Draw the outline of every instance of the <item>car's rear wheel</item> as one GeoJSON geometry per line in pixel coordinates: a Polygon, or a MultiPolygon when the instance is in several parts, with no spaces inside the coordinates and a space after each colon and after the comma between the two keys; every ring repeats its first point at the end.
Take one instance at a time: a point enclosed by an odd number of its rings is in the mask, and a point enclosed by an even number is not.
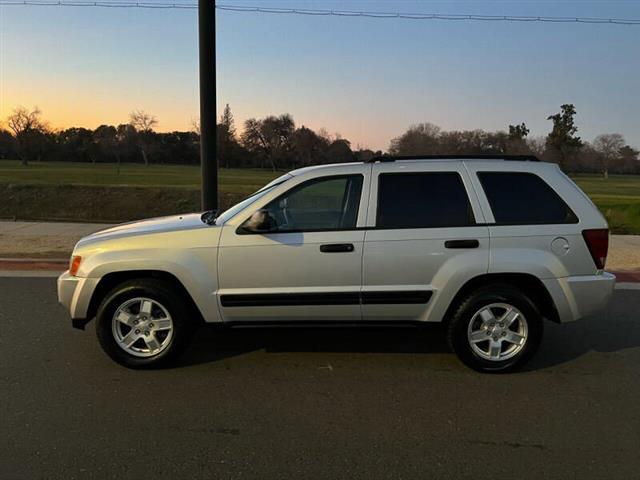
{"type": "Polygon", "coordinates": [[[476,370],[486,372],[506,372],[516,370],[525,364],[537,350],[543,334],[543,319],[537,307],[523,292],[508,285],[496,284],[479,289],[469,295],[460,302],[448,325],[448,341],[455,352],[466,365],[476,370]]]}
{"type": "Polygon", "coordinates": [[[113,360],[129,368],[145,368],[165,366],[177,357],[188,346],[195,323],[188,305],[179,293],[166,282],[158,279],[138,279],[125,282],[119,285],[106,295],[97,311],[97,335],[102,348],[113,360]]]}

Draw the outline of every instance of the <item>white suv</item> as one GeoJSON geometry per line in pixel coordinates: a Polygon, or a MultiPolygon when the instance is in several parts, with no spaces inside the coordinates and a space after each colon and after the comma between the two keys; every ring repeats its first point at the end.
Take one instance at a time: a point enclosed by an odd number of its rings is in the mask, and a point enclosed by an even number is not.
{"type": "Polygon", "coordinates": [[[344,323],[358,326],[402,323],[444,322],[451,346],[465,364],[480,371],[503,372],[522,366],[537,349],[543,333],[543,318],[564,324],[601,310],[612,295],[616,277],[603,271],[608,247],[608,224],[586,195],[553,164],[540,162],[531,157],[423,156],[419,157],[383,157],[367,162],[310,167],[287,173],[216,218],[211,212],[147,220],[116,226],[81,239],[74,249],[70,269],[58,279],[58,300],[69,309],[74,326],[81,328],[96,316],[98,338],[106,353],[122,365],[136,368],[165,364],[186,348],[195,326],[201,323],[218,323],[226,326],[305,323],[312,325],[344,323]]]}

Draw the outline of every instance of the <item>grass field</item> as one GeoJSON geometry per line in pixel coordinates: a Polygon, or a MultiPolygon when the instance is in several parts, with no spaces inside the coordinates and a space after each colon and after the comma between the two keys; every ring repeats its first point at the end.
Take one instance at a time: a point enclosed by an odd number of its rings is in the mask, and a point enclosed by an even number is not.
{"type": "Polygon", "coordinates": [[[601,175],[577,175],[572,178],[590,197],[607,219],[613,232],[624,234],[640,234],[640,176],[634,175],[611,175],[606,181],[601,175]]]}
{"type": "MultiPolygon", "coordinates": [[[[25,220],[38,220],[106,222],[120,222],[149,217],[196,211],[200,210],[200,168],[190,166],[122,164],[119,170],[116,164],[42,163],[31,163],[26,167],[15,161],[0,161],[0,218],[9,218],[25,220]]],[[[236,203],[283,173],[252,169],[219,169],[220,206],[223,210],[236,203]]]]}
{"type": "MultiPolygon", "coordinates": [[[[124,164],[119,171],[116,164],[32,163],[26,168],[15,161],[0,160],[0,217],[5,218],[92,221],[123,221],[155,215],[199,210],[199,194],[200,168],[191,166],[124,164]]],[[[613,175],[606,180],[596,175],[578,175],[573,179],[591,198],[607,218],[613,231],[617,233],[640,234],[640,176],[624,175],[613,175]]],[[[219,169],[221,207],[225,208],[258,189],[282,173],[255,169],[219,169]]]]}
{"type": "MultiPolygon", "coordinates": [[[[119,170],[116,164],[50,163],[30,163],[26,168],[16,161],[0,160],[0,184],[47,185],[112,186],[159,187],[170,187],[200,189],[200,166],[157,165],[123,164],[119,170]]],[[[283,172],[255,169],[219,169],[221,192],[247,195],[255,191],[283,172]]]]}

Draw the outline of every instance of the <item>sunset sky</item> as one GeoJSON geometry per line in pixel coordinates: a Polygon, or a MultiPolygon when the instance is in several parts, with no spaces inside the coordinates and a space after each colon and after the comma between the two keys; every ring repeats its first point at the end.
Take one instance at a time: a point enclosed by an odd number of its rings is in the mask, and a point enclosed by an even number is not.
{"type": "MultiPolygon", "coordinates": [[[[298,124],[339,133],[357,146],[386,150],[390,140],[412,124],[428,121],[447,129],[506,129],[509,123],[525,122],[536,136],[546,134],[551,126],[545,117],[558,111],[561,103],[575,103],[580,136],[589,140],[599,133],[620,132],[633,146],[640,147],[640,26],[403,20],[319,17],[217,11],[218,109],[229,103],[240,131],[244,119],[289,112],[298,124]]],[[[0,121],[18,105],[39,106],[52,128],[125,123],[131,110],[141,108],[157,116],[160,131],[189,129],[198,114],[197,11],[13,6],[0,6],[0,121]]],[[[640,18],[640,1],[364,1],[218,0],[218,4],[438,13],[581,16],[640,18]]]]}

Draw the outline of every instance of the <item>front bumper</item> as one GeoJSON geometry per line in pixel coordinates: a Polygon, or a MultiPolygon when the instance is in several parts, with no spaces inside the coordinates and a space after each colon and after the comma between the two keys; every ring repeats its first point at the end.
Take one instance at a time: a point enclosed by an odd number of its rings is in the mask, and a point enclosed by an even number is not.
{"type": "Polygon", "coordinates": [[[74,327],[83,329],[85,324],[91,319],[87,317],[91,298],[99,279],[74,277],[66,270],[57,280],[58,301],[69,311],[74,327]]]}
{"type": "Polygon", "coordinates": [[[603,310],[611,299],[615,286],[616,279],[613,274],[605,272],[595,275],[566,277],[557,279],[545,280],[544,282],[555,303],[559,318],[561,323],[577,320],[597,313],[603,310]]]}

